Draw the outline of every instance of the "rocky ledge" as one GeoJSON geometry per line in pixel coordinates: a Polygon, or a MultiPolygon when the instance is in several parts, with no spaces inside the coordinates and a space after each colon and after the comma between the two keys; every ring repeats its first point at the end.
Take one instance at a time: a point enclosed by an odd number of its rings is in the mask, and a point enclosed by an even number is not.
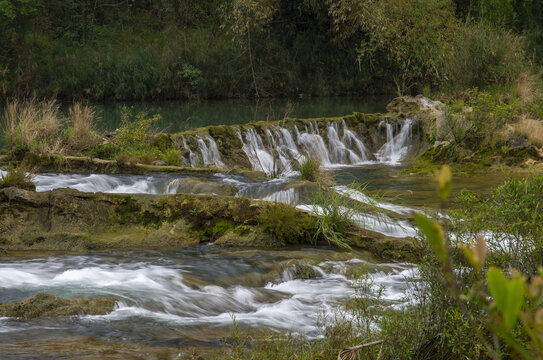
{"type": "MultiPolygon", "coordinates": [[[[212,242],[218,246],[279,248],[294,245],[330,245],[324,238],[315,236],[318,227],[317,216],[282,203],[274,203],[230,196],[182,194],[165,195],[84,193],[70,189],[61,189],[39,193],[11,187],[0,190],[0,254],[18,250],[48,250],[82,252],[91,250],[171,249],[194,245],[203,242],[212,242]]],[[[352,246],[369,250],[378,256],[392,259],[413,260],[415,251],[411,239],[397,239],[354,227],[347,232],[347,240],[352,246]]]]}

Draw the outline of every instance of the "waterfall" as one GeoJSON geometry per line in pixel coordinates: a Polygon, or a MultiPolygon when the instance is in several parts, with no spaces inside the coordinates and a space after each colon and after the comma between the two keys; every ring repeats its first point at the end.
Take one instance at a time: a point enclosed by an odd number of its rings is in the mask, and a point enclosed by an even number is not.
{"type": "Polygon", "coordinates": [[[386,123],[387,141],[378,151],[375,155],[378,161],[390,164],[398,164],[407,155],[412,136],[411,131],[412,127],[412,123],[411,119],[406,119],[398,135],[394,136],[392,124],[386,123]]]}
{"type": "Polygon", "coordinates": [[[184,148],[189,151],[189,159],[188,164],[190,164],[190,167],[198,167],[199,160],[197,156],[198,155],[195,155],[187,144],[185,138],[183,137],[182,139],[184,148]]]}
{"type": "Polygon", "coordinates": [[[331,123],[328,128],[328,135],[330,154],[331,159],[334,164],[358,164],[367,161],[366,149],[363,143],[355,136],[353,132],[348,129],[346,124],[343,120],[342,127],[343,125],[343,135],[341,139],[339,137],[339,127],[337,123],[331,123]],[[355,151],[353,146],[353,142],[358,151],[358,155],[355,151]]]}
{"type": "Polygon", "coordinates": [[[203,159],[204,165],[208,165],[225,166],[221,159],[220,153],[218,149],[217,145],[213,138],[208,135],[204,137],[207,140],[208,144],[200,137],[197,138],[198,145],[203,159]]]}
{"type": "MultiPolygon", "coordinates": [[[[251,164],[252,169],[266,173],[269,177],[286,176],[294,172],[296,163],[302,163],[306,157],[310,156],[319,160],[322,166],[326,168],[341,166],[358,165],[371,162],[375,162],[394,165],[404,159],[408,152],[411,139],[412,120],[407,119],[396,134],[393,125],[383,122],[386,128],[387,141],[376,153],[372,154],[355,132],[349,129],[345,121],[326,123],[326,137],[321,136],[318,123],[314,121],[308,122],[302,132],[295,124],[292,132],[286,128],[275,125],[270,126],[258,131],[253,127],[249,127],[245,130],[237,129],[237,135],[242,145],[242,149],[251,164]]],[[[198,166],[203,161],[203,165],[211,165],[224,166],[216,142],[209,136],[196,138],[201,155],[201,159],[192,152],[183,138],[184,147],[189,151],[189,162],[192,167],[198,166]]]]}
{"type": "Polygon", "coordinates": [[[297,138],[298,143],[308,155],[317,159],[320,161],[321,165],[325,166],[331,166],[332,164],[327,147],[323,139],[319,133],[317,124],[309,123],[309,130],[306,126],[306,133],[300,133],[297,127],[295,127],[297,138]]]}

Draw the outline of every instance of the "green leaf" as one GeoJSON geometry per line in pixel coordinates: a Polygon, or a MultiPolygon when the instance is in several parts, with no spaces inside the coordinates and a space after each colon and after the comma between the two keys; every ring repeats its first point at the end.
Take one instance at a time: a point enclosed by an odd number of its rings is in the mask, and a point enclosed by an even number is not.
{"type": "Polygon", "coordinates": [[[440,171],[437,172],[437,178],[439,185],[439,193],[442,200],[445,201],[449,196],[451,192],[452,188],[452,173],[450,167],[447,165],[443,165],[440,171]]]}
{"type": "Polygon", "coordinates": [[[447,255],[445,244],[445,238],[443,230],[439,223],[436,222],[429,219],[423,215],[417,213],[413,215],[418,226],[421,230],[426,236],[434,251],[442,261],[446,261],[447,255]]]}
{"type": "Polygon", "coordinates": [[[487,274],[487,280],[490,293],[494,299],[497,307],[501,314],[505,328],[509,331],[513,328],[517,320],[524,301],[524,297],[525,287],[522,279],[516,279],[508,280],[501,270],[491,266],[487,274]]]}

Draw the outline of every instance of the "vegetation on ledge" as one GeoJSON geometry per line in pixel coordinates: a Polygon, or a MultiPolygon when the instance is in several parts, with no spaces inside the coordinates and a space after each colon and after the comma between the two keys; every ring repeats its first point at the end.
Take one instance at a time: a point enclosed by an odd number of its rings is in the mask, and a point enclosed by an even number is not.
{"type": "Polygon", "coordinates": [[[4,303],[0,304],[0,317],[10,317],[26,319],[31,319],[41,317],[69,316],[78,315],[104,315],[113,311],[116,301],[114,298],[103,297],[97,298],[89,298],[79,297],[67,299],[63,299],[49,294],[40,293],[27,299],[15,302],[4,303]]]}

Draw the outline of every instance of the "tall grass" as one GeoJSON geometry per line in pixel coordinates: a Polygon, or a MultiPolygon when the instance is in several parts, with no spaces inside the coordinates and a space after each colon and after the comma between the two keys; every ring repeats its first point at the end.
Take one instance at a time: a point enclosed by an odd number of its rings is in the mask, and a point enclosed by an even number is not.
{"type": "Polygon", "coordinates": [[[101,140],[95,130],[96,122],[96,112],[94,107],[77,102],[69,108],[69,115],[67,119],[67,125],[68,127],[65,132],[67,138],[66,140],[71,148],[76,149],[87,149],[96,145],[101,140]]]}
{"type": "Polygon", "coordinates": [[[58,133],[61,126],[59,111],[59,105],[53,100],[38,101],[35,97],[28,100],[14,100],[8,103],[4,115],[5,136],[6,144],[15,149],[26,151],[38,151],[44,153],[55,153],[60,151],[62,146],[58,139],[58,133]]]}
{"type": "Polygon", "coordinates": [[[537,120],[528,118],[523,115],[520,120],[515,126],[515,132],[520,135],[526,137],[531,143],[540,147],[543,146],[543,120],[537,120]]]}
{"type": "Polygon", "coordinates": [[[60,113],[60,105],[54,100],[39,100],[35,97],[25,100],[16,99],[8,102],[3,117],[3,122],[6,143],[12,152],[23,154],[27,152],[52,155],[54,154],[79,153],[96,145],[101,140],[95,130],[96,116],[95,110],[92,106],[75,103],[69,109],[67,118],[60,113]]]}
{"type": "Polygon", "coordinates": [[[302,162],[299,166],[299,170],[301,179],[312,182],[318,182],[327,184],[331,182],[327,175],[322,170],[320,161],[316,158],[311,156],[307,156],[302,162]]]}

